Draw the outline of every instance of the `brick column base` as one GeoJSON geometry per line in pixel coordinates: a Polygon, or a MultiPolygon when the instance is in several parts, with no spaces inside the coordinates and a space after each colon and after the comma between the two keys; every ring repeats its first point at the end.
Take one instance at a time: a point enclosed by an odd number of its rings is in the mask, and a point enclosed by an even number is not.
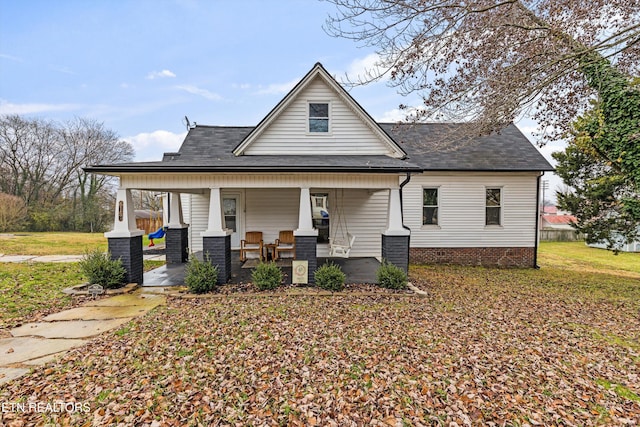
{"type": "Polygon", "coordinates": [[[308,284],[315,284],[315,279],[314,275],[317,268],[317,256],[316,252],[317,242],[317,236],[295,236],[295,243],[296,249],[295,254],[296,260],[300,261],[304,260],[308,261],[308,284]]]}
{"type": "Polygon", "coordinates": [[[230,234],[225,236],[203,236],[203,253],[205,261],[208,254],[210,263],[218,268],[218,277],[217,284],[224,284],[228,282],[231,277],[231,238],[230,234]]]}
{"type": "Polygon", "coordinates": [[[167,264],[178,264],[187,262],[189,257],[188,248],[188,227],[182,228],[168,228],[166,231],[166,237],[165,241],[166,249],[165,251],[167,264]]]}
{"type": "Polygon", "coordinates": [[[382,258],[388,262],[397,266],[407,273],[408,273],[409,256],[409,249],[410,235],[388,235],[382,234],[382,258]]]}
{"type": "Polygon", "coordinates": [[[108,248],[111,255],[111,259],[115,260],[120,259],[126,271],[125,280],[129,283],[137,283],[141,285],[143,282],[143,275],[144,271],[143,266],[142,236],[126,237],[108,238],[108,248]]]}

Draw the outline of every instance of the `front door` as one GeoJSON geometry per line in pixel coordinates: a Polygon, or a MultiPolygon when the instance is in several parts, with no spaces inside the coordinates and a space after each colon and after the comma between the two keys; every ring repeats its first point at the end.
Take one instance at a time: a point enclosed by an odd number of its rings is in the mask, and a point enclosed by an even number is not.
{"type": "Polygon", "coordinates": [[[223,208],[225,227],[232,230],[231,239],[231,248],[240,248],[240,241],[242,233],[242,220],[241,216],[242,212],[241,205],[241,199],[240,194],[231,194],[223,196],[223,208]]]}

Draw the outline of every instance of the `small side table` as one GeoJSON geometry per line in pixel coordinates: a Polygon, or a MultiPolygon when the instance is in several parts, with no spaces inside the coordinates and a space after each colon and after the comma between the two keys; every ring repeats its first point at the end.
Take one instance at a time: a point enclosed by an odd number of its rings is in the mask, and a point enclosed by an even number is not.
{"type": "Polygon", "coordinates": [[[264,245],[266,253],[265,260],[265,261],[269,261],[270,260],[275,261],[275,248],[278,246],[274,243],[270,243],[264,245]]]}

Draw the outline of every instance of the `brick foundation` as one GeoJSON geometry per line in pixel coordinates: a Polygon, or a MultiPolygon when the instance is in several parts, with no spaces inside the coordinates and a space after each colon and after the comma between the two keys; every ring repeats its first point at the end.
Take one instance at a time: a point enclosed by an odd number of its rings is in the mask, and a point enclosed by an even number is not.
{"type": "Polygon", "coordinates": [[[477,265],[491,267],[534,267],[535,248],[531,247],[474,247],[470,248],[410,248],[409,255],[411,263],[420,264],[443,264],[466,265],[477,265]]]}

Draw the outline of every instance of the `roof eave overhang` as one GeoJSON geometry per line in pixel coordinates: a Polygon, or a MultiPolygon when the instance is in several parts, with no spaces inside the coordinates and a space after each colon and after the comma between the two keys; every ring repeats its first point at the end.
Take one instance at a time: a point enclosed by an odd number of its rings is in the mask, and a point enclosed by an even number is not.
{"type": "Polygon", "coordinates": [[[191,166],[187,168],[166,166],[158,167],[120,167],[116,166],[102,167],[97,166],[93,167],[84,168],[85,172],[110,175],[134,174],[157,173],[182,173],[186,174],[191,173],[228,173],[232,172],[241,173],[302,173],[306,172],[325,173],[394,173],[421,172],[422,169],[415,167],[378,167],[374,166],[364,167],[336,167],[316,166],[266,167],[210,167],[206,166],[200,167],[195,167],[191,166]]]}

